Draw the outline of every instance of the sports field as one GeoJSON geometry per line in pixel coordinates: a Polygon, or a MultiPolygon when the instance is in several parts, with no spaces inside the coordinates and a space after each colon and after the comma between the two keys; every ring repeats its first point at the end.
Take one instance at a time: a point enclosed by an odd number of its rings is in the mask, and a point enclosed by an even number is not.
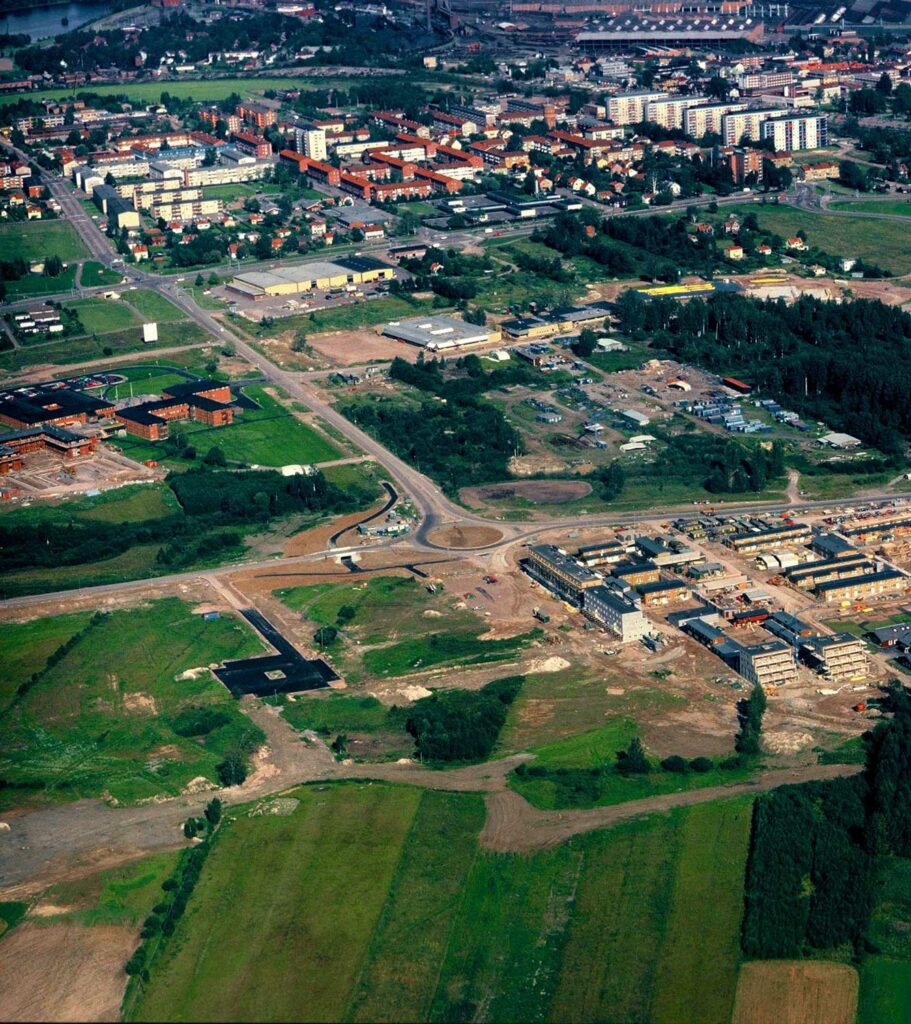
{"type": "Polygon", "coordinates": [[[0,224],[0,260],[11,260],[17,257],[21,257],[27,260],[38,259],[54,255],[58,256],[65,262],[80,259],[88,254],[72,225],[63,220],[43,220],[0,224]]]}
{"type": "Polygon", "coordinates": [[[134,610],[117,611],[103,617],[67,616],[6,625],[0,635],[0,655],[5,666],[0,723],[0,774],[37,795],[56,799],[99,795],[105,790],[123,802],[178,792],[195,776],[216,779],[215,766],[230,750],[250,745],[260,734],[208,670],[208,665],[262,650],[252,631],[232,617],[206,623],[179,599],[168,598],[134,610]],[[203,706],[211,711],[206,727],[188,731],[180,712],[203,706]]]}
{"type": "Polygon", "coordinates": [[[130,1020],[232,1019],[295,1020],[560,1021],[673,1024],[728,1024],[733,1009],[750,804],[746,799],[710,804],[580,837],[547,852],[526,856],[487,853],[476,844],[485,813],[481,797],[364,783],[299,788],[290,795],[300,803],[287,814],[250,817],[242,813],[222,830],[185,915],[160,960],[152,962],[150,982],[129,1013],[130,1020]]]}

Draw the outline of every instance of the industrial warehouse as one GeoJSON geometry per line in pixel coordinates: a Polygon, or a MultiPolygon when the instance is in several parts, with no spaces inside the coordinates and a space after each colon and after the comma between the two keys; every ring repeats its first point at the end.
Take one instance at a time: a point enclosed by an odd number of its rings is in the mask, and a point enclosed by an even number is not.
{"type": "Polygon", "coordinates": [[[475,325],[451,316],[429,316],[387,323],[381,329],[381,334],[434,352],[499,342],[501,337],[500,331],[496,327],[475,325]]]}
{"type": "Polygon", "coordinates": [[[238,275],[229,282],[227,290],[254,299],[263,299],[268,297],[289,296],[320,290],[328,290],[392,280],[396,273],[391,266],[371,257],[359,256],[350,256],[331,261],[318,261],[296,266],[278,267],[268,271],[252,271],[238,275]]]}

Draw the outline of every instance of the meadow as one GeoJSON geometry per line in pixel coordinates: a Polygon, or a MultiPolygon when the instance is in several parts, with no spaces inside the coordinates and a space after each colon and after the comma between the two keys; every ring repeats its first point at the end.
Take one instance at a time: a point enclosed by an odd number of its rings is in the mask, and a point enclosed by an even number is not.
{"type": "Polygon", "coordinates": [[[11,260],[17,257],[21,257],[27,260],[40,260],[47,256],[56,255],[66,262],[80,259],[87,255],[84,245],[72,225],[63,220],[43,220],[6,223],[0,226],[0,260],[11,260]]]}
{"type": "Polygon", "coordinates": [[[307,786],[289,794],[299,804],[278,814],[240,812],[222,828],[185,915],[169,945],[151,966],[151,979],[126,1019],[249,1019],[489,1021],[591,1021],[714,1024],[731,1019],[739,956],[739,931],[751,805],[747,799],[712,803],[574,838],[554,849],[525,856],[489,853],[477,845],[485,811],[479,795],[423,791],[379,783],[307,786]]]}
{"type": "Polygon", "coordinates": [[[726,215],[735,214],[743,217],[750,213],[755,214],[761,228],[785,238],[792,237],[802,228],[806,233],[808,245],[818,247],[831,255],[860,257],[896,274],[911,272],[911,255],[907,243],[907,226],[899,222],[869,219],[861,220],[853,218],[821,214],[780,205],[750,205],[724,207],[726,215]]]}
{"type": "Polygon", "coordinates": [[[911,861],[899,858],[881,858],[877,864],[874,888],[874,907],[867,934],[870,953],[864,959],[860,968],[859,1020],[864,1024],[890,1024],[911,1019],[911,861]]]}
{"type": "Polygon", "coordinates": [[[143,607],[91,618],[87,615],[41,619],[5,625],[0,643],[6,669],[0,718],[0,775],[37,796],[53,798],[109,795],[121,801],[133,801],[161,794],[178,794],[193,777],[202,776],[217,781],[215,766],[229,751],[250,746],[261,735],[209,671],[207,665],[259,652],[263,648],[247,626],[230,617],[206,623],[179,599],[169,597],[143,607]],[[180,735],[173,725],[179,712],[199,705],[218,710],[218,725],[199,735],[180,735]],[[69,650],[48,662],[48,657],[69,641],[69,650]]]}

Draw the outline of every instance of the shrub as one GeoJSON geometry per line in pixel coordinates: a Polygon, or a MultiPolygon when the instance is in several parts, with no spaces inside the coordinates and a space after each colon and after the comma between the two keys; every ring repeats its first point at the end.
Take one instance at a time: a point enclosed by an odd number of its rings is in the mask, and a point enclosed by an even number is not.
{"type": "Polygon", "coordinates": [[[686,774],[689,770],[689,766],[686,760],[682,757],[678,755],[671,755],[660,762],[661,768],[667,772],[682,774],[686,774]]]}
{"type": "Polygon", "coordinates": [[[220,781],[223,786],[228,787],[239,785],[244,782],[247,776],[247,766],[243,756],[238,751],[230,754],[215,767],[220,781]]]}
{"type": "Polygon", "coordinates": [[[193,737],[207,735],[216,729],[231,722],[231,716],[225,711],[215,707],[197,706],[191,706],[180,711],[172,721],[172,728],[174,732],[183,737],[193,737]]]}
{"type": "Polygon", "coordinates": [[[711,771],[714,767],[714,763],[711,759],[704,757],[698,757],[693,759],[689,762],[689,766],[694,772],[701,773],[705,773],[711,771]]]}

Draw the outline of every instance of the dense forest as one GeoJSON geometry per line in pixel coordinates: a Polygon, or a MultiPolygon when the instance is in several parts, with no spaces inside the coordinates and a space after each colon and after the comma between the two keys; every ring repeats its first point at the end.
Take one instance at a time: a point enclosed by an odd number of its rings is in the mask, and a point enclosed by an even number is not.
{"type": "Polygon", "coordinates": [[[443,363],[432,360],[412,365],[397,357],[390,366],[390,376],[433,397],[416,404],[384,401],[351,403],[342,410],[344,414],[422,472],[426,473],[452,493],[462,486],[509,478],[508,462],[512,456],[525,450],[521,436],[506,420],[502,413],[483,398],[484,392],[511,384],[537,381],[537,373],[532,368],[514,364],[485,373],[477,356],[469,356],[457,362],[461,373],[443,372],[443,363]]]}
{"type": "Polygon", "coordinates": [[[911,380],[906,348],[911,340],[911,315],[877,300],[860,299],[839,304],[804,296],[790,306],[783,301],[760,301],[733,294],[718,294],[706,301],[695,299],[685,304],[663,298],[651,302],[634,292],[626,292],[617,303],[622,328],[633,335],[652,334],[654,347],[666,350],[676,358],[744,379],[761,391],[779,398],[808,418],[815,419],[856,436],[890,456],[905,452],[905,439],[911,436],[911,403],[907,402],[911,380]]]}
{"type": "Polygon", "coordinates": [[[871,905],[873,859],[879,855],[911,856],[911,699],[905,690],[895,685],[885,703],[894,713],[892,720],[880,723],[866,739],[866,766],[863,773],[846,778],[783,787],[756,800],[747,875],[742,943],[746,956],[772,959],[812,954],[816,951],[849,948],[860,954],[871,905]]]}
{"type": "Polygon", "coordinates": [[[520,675],[496,680],[475,691],[455,690],[441,691],[418,701],[409,709],[392,713],[405,716],[405,728],[415,739],[417,753],[423,759],[434,761],[482,760],[490,755],[505,721],[508,709],[517,696],[524,680],[520,675]]]}

